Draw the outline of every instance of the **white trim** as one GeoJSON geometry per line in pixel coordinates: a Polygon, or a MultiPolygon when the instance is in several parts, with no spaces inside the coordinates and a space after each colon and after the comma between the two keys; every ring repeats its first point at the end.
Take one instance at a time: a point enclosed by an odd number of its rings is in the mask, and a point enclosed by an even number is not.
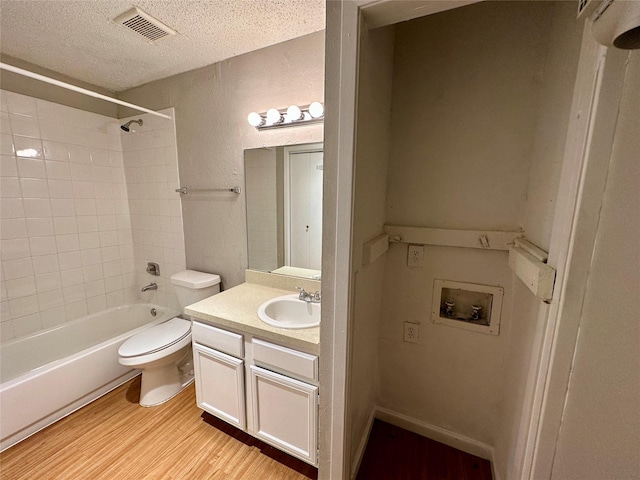
{"type": "Polygon", "coordinates": [[[320,453],[318,474],[320,480],[348,478],[350,465],[348,461],[347,398],[348,364],[350,339],[351,265],[354,156],[356,120],[356,105],[359,23],[360,14],[358,6],[352,2],[327,1],[327,13],[325,84],[325,126],[323,190],[323,258],[322,273],[323,295],[322,304],[320,377],[323,390],[320,405],[319,441],[320,453]]]}
{"type": "Polygon", "coordinates": [[[355,457],[352,459],[351,472],[349,478],[352,480],[356,478],[358,472],[363,459],[370,436],[375,418],[376,418],[376,408],[373,408],[370,413],[368,417],[366,427],[363,435],[360,441],[357,449],[355,453],[355,457]]]}
{"type": "Polygon", "coordinates": [[[514,478],[531,479],[550,479],[578,330],[585,285],[593,248],[598,214],[606,172],[609,156],[607,152],[612,144],[622,76],[623,54],[598,45],[591,37],[587,26],[583,34],[583,42],[566,145],[555,214],[548,263],[557,269],[556,286],[550,306],[541,306],[538,317],[538,328],[531,355],[532,361],[526,383],[525,399],[514,459],[515,471],[514,478]]]}
{"type": "Polygon", "coordinates": [[[479,441],[434,425],[416,419],[378,406],[375,413],[376,418],[391,424],[405,429],[462,451],[491,461],[493,460],[493,447],[485,443],[479,441]]]}
{"type": "Polygon", "coordinates": [[[172,117],[158,112],[107,96],[64,82],[16,67],[0,62],[0,68],[14,73],[47,83],[88,96],[131,108],[136,110],[167,119],[171,119],[172,117]]]}

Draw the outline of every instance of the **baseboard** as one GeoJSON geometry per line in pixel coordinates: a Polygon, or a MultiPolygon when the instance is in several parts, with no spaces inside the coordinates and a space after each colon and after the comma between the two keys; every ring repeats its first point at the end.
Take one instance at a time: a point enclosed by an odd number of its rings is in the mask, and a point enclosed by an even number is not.
{"type": "MultiPolygon", "coordinates": [[[[397,426],[465,452],[493,462],[493,447],[487,444],[453,432],[445,429],[392,411],[377,406],[374,417],[391,424],[397,426]]],[[[494,476],[494,480],[498,480],[498,478],[494,476]]]]}
{"type": "Polygon", "coordinates": [[[361,439],[356,452],[355,457],[352,462],[350,474],[350,479],[352,480],[356,477],[365,452],[376,415],[376,410],[374,407],[371,411],[367,420],[367,423],[365,431],[361,439]]]}

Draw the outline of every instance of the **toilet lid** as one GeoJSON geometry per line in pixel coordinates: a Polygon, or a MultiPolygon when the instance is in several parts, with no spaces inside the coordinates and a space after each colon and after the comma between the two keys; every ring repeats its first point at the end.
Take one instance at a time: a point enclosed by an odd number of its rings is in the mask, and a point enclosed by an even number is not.
{"type": "Polygon", "coordinates": [[[118,350],[119,355],[123,357],[133,357],[153,353],[168,347],[173,344],[178,342],[190,334],[191,329],[191,325],[190,321],[175,317],[167,321],[146,329],[138,334],[134,335],[125,341],[118,350]]]}

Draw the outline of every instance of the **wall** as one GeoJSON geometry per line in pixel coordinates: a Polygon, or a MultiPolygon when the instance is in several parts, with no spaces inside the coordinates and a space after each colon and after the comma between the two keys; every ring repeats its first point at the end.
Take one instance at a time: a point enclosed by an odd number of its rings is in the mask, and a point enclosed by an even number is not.
{"type": "MultiPolygon", "coordinates": [[[[548,251],[567,131],[579,55],[583,23],[575,20],[575,6],[569,2],[554,2],[546,57],[540,80],[541,85],[538,103],[537,123],[532,146],[532,158],[529,174],[526,199],[520,221],[528,237],[535,244],[548,251]]],[[[504,387],[501,393],[501,405],[498,434],[495,445],[494,469],[501,473],[501,478],[514,478],[515,451],[525,398],[525,384],[531,360],[532,346],[538,324],[538,314],[541,303],[518,278],[514,278],[511,288],[513,294],[512,311],[508,313],[511,322],[505,354],[504,387]]]]}
{"type": "MultiPolygon", "coordinates": [[[[87,111],[111,117],[117,118],[118,106],[115,104],[74,92],[21,75],[3,70],[0,76],[0,88],[4,90],[17,93],[87,111]]],[[[92,84],[87,83],[38,66],[11,56],[1,55],[0,60],[4,63],[35,73],[99,93],[106,96],[115,97],[114,93],[92,84]]]]}
{"type": "Polygon", "coordinates": [[[637,210],[640,200],[638,185],[640,170],[637,159],[640,148],[638,133],[640,126],[640,96],[637,86],[640,81],[640,51],[630,53],[612,152],[584,303],[580,323],[580,329],[553,467],[552,478],[565,480],[614,478],[640,479],[640,457],[637,452],[640,441],[640,415],[637,404],[640,393],[640,356],[637,343],[640,337],[638,299],[640,295],[640,279],[637,260],[640,256],[638,237],[640,233],[640,217],[637,210]]]}
{"type": "Polygon", "coordinates": [[[360,71],[358,87],[359,102],[357,112],[358,133],[356,140],[355,165],[353,243],[352,262],[354,298],[352,317],[349,375],[350,380],[348,401],[351,469],[354,475],[369,432],[371,416],[378,401],[378,339],[380,328],[382,290],[384,275],[385,256],[368,265],[362,265],[362,244],[382,234],[385,218],[386,189],[390,141],[391,89],[393,70],[394,27],[370,31],[363,25],[360,40],[360,71]]]}
{"type": "MultiPolygon", "coordinates": [[[[252,111],[262,112],[272,107],[282,108],[292,104],[302,105],[323,100],[324,74],[324,32],[319,32],[143,86],[119,94],[120,99],[155,109],[175,107],[177,138],[181,185],[196,188],[227,188],[243,185],[243,149],[283,144],[322,141],[323,129],[321,125],[272,130],[259,132],[246,122],[247,114],[252,111]]],[[[225,289],[243,282],[247,263],[245,205],[244,196],[225,192],[218,192],[210,194],[184,196],[183,209],[187,264],[188,268],[221,274],[225,289]]]]}
{"type": "MultiPolygon", "coordinates": [[[[386,221],[390,224],[460,229],[519,230],[522,220],[536,136],[536,129],[549,34],[552,26],[553,4],[541,2],[486,2],[411,21],[397,26],[393,85],[392,132],[386,221]]],[[[504,360],[511,329],[514,285],[505,252],[425,246],[423,269],[406,267],[407,245],[393,244],[387,256],[379,349],[381,406],[426,424],[452,432],[491,447],[498,437],[502,400],[501,395],[506,368],[504,360]],[[433,281],[437,278],[505,287],[500,336],[493,336],[430,323],[433,281]],[[404,321],[420,324],[420,339],[418,345],[402,342],[404,321]]]]}
{"type": "Polygon", "coordinates": [[[133,119],[143,119],[142,127],[132,123],[130,133],[120,130],[130,213],[135,263],[135,291],[138,298],[148,302],[180,310],[175,291],[169,280],[172,274],[185,270],[186,265],[182,216],[181,197],[174,189],[179,188],[178,165],[175,130],[175,113],[173,109],[167,109],[160,112],[173,117],[169,120],[148,114],[138,114],[132,117],[121,119],[119,123],[123,124],[133,119]],[[160,276],[152,276],[146,272],[147,261],[158,263],[160,267],[160,276]],[[157,283],[159,289],[141,292],[142,287],[152,282],[157,283]]]}
{"type": "Polygon", "coordinates": [[[2,341],[36,332],[108,307],[120,305],[133,298],[133,251],[118,122],[112,118],[9,92],[2,91],[1,105],[2,115],[2,163],[0,173],[2,177],[2,341]]]}

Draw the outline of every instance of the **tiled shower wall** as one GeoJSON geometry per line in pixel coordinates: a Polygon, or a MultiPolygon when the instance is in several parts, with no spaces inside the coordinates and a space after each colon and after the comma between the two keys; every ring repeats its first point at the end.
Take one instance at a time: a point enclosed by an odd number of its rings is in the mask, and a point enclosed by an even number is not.
{"type": "Polygon", "coordinates": [[[179,310],[177,299],[170,281],[171,275],[186,268],[185,248],[180,194],[174,191],[179,188],[178,169],[174,116],[174,108],[159,111],[170,116],[172,120],[165,119],[147,114],[121,119],[121,124],[131,120],[143,119],[143,126],[132,124],[133,131],[121,135],[133,237],[137,292],[143,286],[153,282],[158,284],[158,289],[139,294],[140,299],[179,310]],[[160,276],[156,277],[145,273],[147,262],[154,262],[160,265],[160,276]]]}
{"type": "Polygon", "coordinates": [[[133,247],[118,121],[112,118],[9,92],[1,91],[1,109],[1,227],[2,293],[1,341],[36,332],[88,314],[135,300],[133,247]]]}
{"type": "MultiPolygon", "coordinates": [[[[144,126],[126,134],[118,127],[129,119],[120,120],[1,90],[1,106],[0,227],[2,274],[1,283],[0,341],[30,334],[107,308],[137,301],[149,301],[177,309],[177,301],[168,280],[171,274],[185,268],[184,243],[180,197],[174,190],[179,186],[174,122],[147,115],[133,117],[144,118],[144,126]],[[161,277],[152,277],[144,272],[148,260],[161,265],[161,277]],[[140,287],[152,281],[158,283],[160,289],[143,294],[140,287]]],[[[173,116],[173,109],[165,112],[173,116]]]]}

